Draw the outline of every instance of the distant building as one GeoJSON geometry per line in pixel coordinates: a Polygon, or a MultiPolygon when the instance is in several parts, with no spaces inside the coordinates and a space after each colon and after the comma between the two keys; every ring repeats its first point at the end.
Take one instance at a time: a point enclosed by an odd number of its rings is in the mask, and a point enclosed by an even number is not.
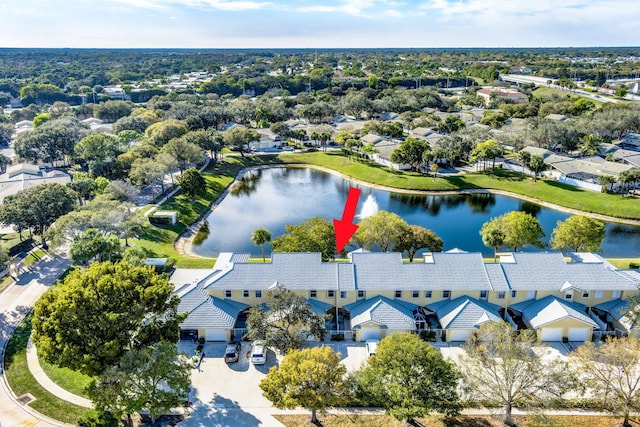
{"type": "Polygon", "coordinates": [[[478,90],[476,94],[484,99],[485,103],[487,106],[494,97],[497,99],[505,99],[517,104],[526,103],[528,102],[528,96],[522,93],[515,89],[509,89],[493,87],[483,88],[478,90]]]}
{"type": "Polygon", "coordinates": [[[8,167],[6,173],[0,175],[0,203],[7,196],[15,194],[20,191],[42,184],[55,183],[65,184],[71,181],[70,176],[64,172],[57,170],[47,170],[35,165],[22,163],[20,164],[8,167]]]}

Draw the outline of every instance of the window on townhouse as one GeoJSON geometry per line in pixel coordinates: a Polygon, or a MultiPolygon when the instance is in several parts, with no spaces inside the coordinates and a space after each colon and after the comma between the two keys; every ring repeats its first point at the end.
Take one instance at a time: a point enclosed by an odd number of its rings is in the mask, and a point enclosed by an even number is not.
{"type": "Polygon", "coordinates": [[[596,291],[594,295],[594,298],[599,299],[603,298],[603,291],[596,291]]]}
{"type": "Polygon", "coordinates": [[[232,296],[232,291],[230,290],[225,290],[225,298],[231,298],[232,296]]]}
{"type": "Polygon", "coordinates": [[[536,294],[536,291],[528,291],[527,299],[534,299],[536,294]]]}
{"type": "Polygon", "coordinates": [[[335,291],[333,290],[327,290],[327,298],[335,298],[335,291]]]}
{"type": "Polygon", "coordinates": [[[481,290],[480,293],[480,299],[486,300],[488,297],[488,291],[484,290],[481,290]]]}
{"type": "Polygon", "coordinates": [[[565,300],[572,300],[573,298],[573,292],[569,291],[571,292],[566,292],[565,295],[565,300]]]}
{"type": "Polygon", "coordinates": [[[243,298],[248,298],[249,296],[249,290],[243,290],[243,298]]]}
{"type": "Polygon", "coordinates": [[[402,296],[402,291],[400,290],[396,290],[395,293],[395,298],[401,298],[402,296]]]}
{"type": "Polygon", "coordinates": [[[315,290],[310,290],[309,294],[310,298],[316,298],[317,296],[317,291],[315,290]]]}
{"type": "Polygon", "coordinates": [[[497,293],[497,299],[505,299],[506,295],[506,292],[502,291],[501,291],[497,293]]]}
{"type": "Polygon", "coordinates": [[[517,292],[516,290],[512,290],[511,293],[511,298],[516,298],[517,296],[517,292]]]}
{"type": "Polygon", "coordinates": [[[419,291],[415,290],[413,291],[412,292],[412,298],[419,298],[419,291]]]}
{"type": "Polygon", "coordinates": [[[621,296],[621,291],[617,290],[612,291],[612,295],[611,293],[612,298],[620,298],[621,296]]]}
{"type": "Polygon", "coordinates": [[[357,293],[357,297],[360,298],[365,298],[365,291],[363,290],[358,290],[357,293]]]}
{"type": "Polygon", "coordinates": [[[428,290],[429,291],[425,291],[425,297],[428,298],[432,298],[432,291],[428,290]]]}
{"type": "Polygon", "coordinates": [[[256,290],[255,293],[255,297],[258,298],[262,298],[262,291],[260,290],[256,290]]]}
{"type": "Polygon", "coordinates": [[[443,293],[443,298],[450,298],[450,291],[448,290],[444,290],[443,293]]]}
{"type": "Polygon", "coordinates": [[[340,291],[340,298],[342,299],[346,299],[347,297],[347,292],[345,291],[340,291]]]}
{"type": "Polygon", "coordinates": [[[588,299],[590,296],[590,292],[588,291],[583,291],[582,296],[583,299],[588,299]]]}

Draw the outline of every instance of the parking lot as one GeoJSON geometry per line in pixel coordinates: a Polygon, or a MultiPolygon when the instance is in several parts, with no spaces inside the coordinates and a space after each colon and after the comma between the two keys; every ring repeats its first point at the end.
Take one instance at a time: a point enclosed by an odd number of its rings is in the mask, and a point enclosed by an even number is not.
{"type": "MultiPolygon", "coordinates": [[[[263,397],[259,384],[270,368],[278,363],[275,353],[268,350],[266,365],[252,365],[249,361],[248,354],[251,348],[251,342],[242,342],[239,362],[227,364],[223,361],[226,343],[207,342],[203,350],[205,355],[200,366],[192,371],[192,389],[189,398],[193,405],[188,419],[179,424],[183,427],[208,426],[281,426],[270,414],[273,410],[271,403],[263,397]]],[[[350,373],[358,369],[367,358],[364,343],[341,342],[339,343],[309,343],[309,345],[328,345],[341,354],[341,359],[350,373]]],[[[180,351],[193,355],[197,344],[189,341],[181,341],[179,345],[180,351]]]]}

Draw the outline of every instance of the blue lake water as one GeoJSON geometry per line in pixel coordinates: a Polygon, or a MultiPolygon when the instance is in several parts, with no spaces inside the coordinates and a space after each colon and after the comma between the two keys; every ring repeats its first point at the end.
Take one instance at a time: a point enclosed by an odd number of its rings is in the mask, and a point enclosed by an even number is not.
{"type": "MultiPolygon", "coordinates": [[[[347,179],[311,169],[289,168],[271,168],[252,172],[220,204],[208,217],[210,235],[201,245],[193,247],[193,251],[200,255],[212,257],[223,251],[242,252],[260,256],[260,249],[251,242],[251,233],[258,228],[267,228],[274,238],[283,233],[286,224],[297,223],[314,216],[324,216],[330,220],[341,217],[349,188],[353,186],[362,189],[357,214],[378,209],[398,213],[408,224],[416,224],[432,230],[444,241],[444,251],[455,248],[492,255],[494,250],[483,245],[479,232],[483,223],[508,211],[521,210],[531,213],[539,220],[546,234],[545,242],[558,222],[569,218],[568,214],[514,198],[489,194],[440,196],[408,195],[384,191],[353,183],[347,179]]],[[[601,254],[608,257],[640,257],[640,227],[607,222],[607,231],[601,254]]],[[[524,247],[525,251],[539,249],[524,247]]]]}

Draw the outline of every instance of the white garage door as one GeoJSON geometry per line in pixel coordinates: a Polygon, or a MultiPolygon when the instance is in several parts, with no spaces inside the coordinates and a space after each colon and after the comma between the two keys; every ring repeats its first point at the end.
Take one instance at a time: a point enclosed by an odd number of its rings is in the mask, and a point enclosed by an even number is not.
{"type": "Polygon", "coordinates": [[[590,338],[590,328],[580,328],[576,327],[574,328],[569,328],[568,337],[569,341],[583,342],[589,340],[590,338]]]}
{"type": "Polygon", "coordinates": [[[563,332],[563,328],[542,328],[541,336],[541,340],[547,342],[555,342],[560,341],[562,340],[563,332]]]}
{"type": "Polygon", "coordinates": [[[205,332],[207,341],[226,341],[226,333],[224,329],[206,329],[205,332]]]}
{"type": "Polygon", "coordinates": [[[450,341],[453,342],[462,341],[466,341],[470,336],[471,331],[469,330],[450,330],[446,332],[450,341]]]}
{"type": "Polygon", "coordinates": [[[381,332],[379,328],[362,328],[361,330],[360,337],[360,341],[365,341],[369,339],[378,339],[378,341],[381,337],[381,332]]]}

